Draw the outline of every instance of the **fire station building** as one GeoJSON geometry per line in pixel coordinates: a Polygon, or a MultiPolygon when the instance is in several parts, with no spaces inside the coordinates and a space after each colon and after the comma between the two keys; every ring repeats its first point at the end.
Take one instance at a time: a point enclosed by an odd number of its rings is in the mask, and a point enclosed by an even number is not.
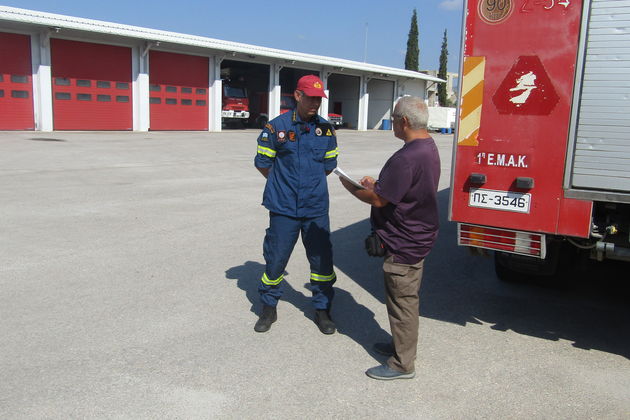
{"type": "Polygon", "coordinates": [[[252,119],[257,114],[272,118],[280,114],[282,98],[293,91],[297,79],[306,74],[316,74],[323,80],[329,98],[323,100],[320,114],[326,118],[332,113],[343,114],[344,127],[361,130],[386,128],[395,101],[404,94],[424,97],[429,85],[443,80],[422,73],[335,58],[281,50],[190,35],[0,6],[0,130],[131,130],[135,131],[176,130],[222,131],[222,98],[226,84],[235,81],[246,88],[252,119]]]}

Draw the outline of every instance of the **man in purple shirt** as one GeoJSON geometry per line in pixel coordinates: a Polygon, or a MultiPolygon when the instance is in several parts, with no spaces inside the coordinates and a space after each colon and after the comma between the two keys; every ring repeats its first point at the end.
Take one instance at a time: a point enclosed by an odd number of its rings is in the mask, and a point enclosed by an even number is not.
{"type": "Polygon", "coordinates": [[[382,169],[378,181],[370,177],[363,177],[360,182],[365,189],[361,189],[340,177],[345,188],[359,199],[371,205],[371,221],[373,229],[381,240],[386,251],[383,267],[387,309],[393,342],[374,344],[374,351],[389,357],[386,364],[368,369],[365,373],[371,378],[384,380],[399,379],[412,379],[415,375],[415,361],[417,349],[419,318],[419,291],[424,259],[429,253],[437,237],[439,221],[437,191],[440,173],[440,161],[437,147],[427,131],[428,110],[422,99],[406,96],[399,100],[392,115],[394,135],[405,142],[403,147],[391,156],[382,169]]]}

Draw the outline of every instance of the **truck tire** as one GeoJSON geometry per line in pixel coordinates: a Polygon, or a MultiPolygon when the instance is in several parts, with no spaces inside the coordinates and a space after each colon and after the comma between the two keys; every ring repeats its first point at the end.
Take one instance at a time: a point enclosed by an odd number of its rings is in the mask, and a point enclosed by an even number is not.
{"type": "Polygon", "coordinates": [[[256,124],[258,128],[259,128],[263,129],[268,122],[268,118],[265,116],[259,116],[256,121],[256,124]]]}
{"type": "Polygon", "coordinates": [[[496,251],[494,256],[495,272],[500,280],[506,282],[534,283],[542,286],[563,288],[572,283],[576,276],[579,265],[579,254],[568,242],[559,240],[551,240],[547,246],[547,257],[543,260],[531,257],[496,251]]]}
{"type": "Polygon", "coordinates": [[[508,260],[509,256],[505,253],[500,251],[495,251],[494,260],[494,266],[496,275],[498,279],[504,282],[513,283],[522,283],[528,280],[529,276],[521,272],[517,271],[510,267],[508,260]]]}

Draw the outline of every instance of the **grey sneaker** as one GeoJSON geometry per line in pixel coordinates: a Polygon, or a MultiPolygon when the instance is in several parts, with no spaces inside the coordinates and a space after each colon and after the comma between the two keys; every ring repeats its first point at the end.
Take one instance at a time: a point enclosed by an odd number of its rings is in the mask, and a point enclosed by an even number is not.
{"type": "Polygon", "coordinates": [[[394,355],[394,348],[393,343],[389,342],[379,342],[374,344],[372,348],[377,353],[386,356],[390,357],[394,355]]]}
{"type": "Polygon", "coordinates": [[[371,378],[379,380],[409,379],[415,378],[415,372],[405,373],[397,371],[393,369],[386,365],[382,365],[371,368],[366,371],[366,375],[371,378]]]}

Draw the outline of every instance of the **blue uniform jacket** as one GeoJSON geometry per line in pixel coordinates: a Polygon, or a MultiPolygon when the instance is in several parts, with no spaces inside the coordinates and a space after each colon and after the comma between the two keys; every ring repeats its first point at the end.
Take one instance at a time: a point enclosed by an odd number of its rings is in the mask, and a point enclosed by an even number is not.
{"type": "Polygon", "coordinates": [[[279,116],[269,122],[262,131],[257,140],[258,147],[254,163],[257,168],[270,168],[263,196],[263,205],[272,212],[292,217],[316,217],[328,213],[329,201],[326,171],[332,171],[337,165],[338,152],[335,131],[329,123],[318,115],[308,122],[302,121],[295,109],[279,116]]]}

